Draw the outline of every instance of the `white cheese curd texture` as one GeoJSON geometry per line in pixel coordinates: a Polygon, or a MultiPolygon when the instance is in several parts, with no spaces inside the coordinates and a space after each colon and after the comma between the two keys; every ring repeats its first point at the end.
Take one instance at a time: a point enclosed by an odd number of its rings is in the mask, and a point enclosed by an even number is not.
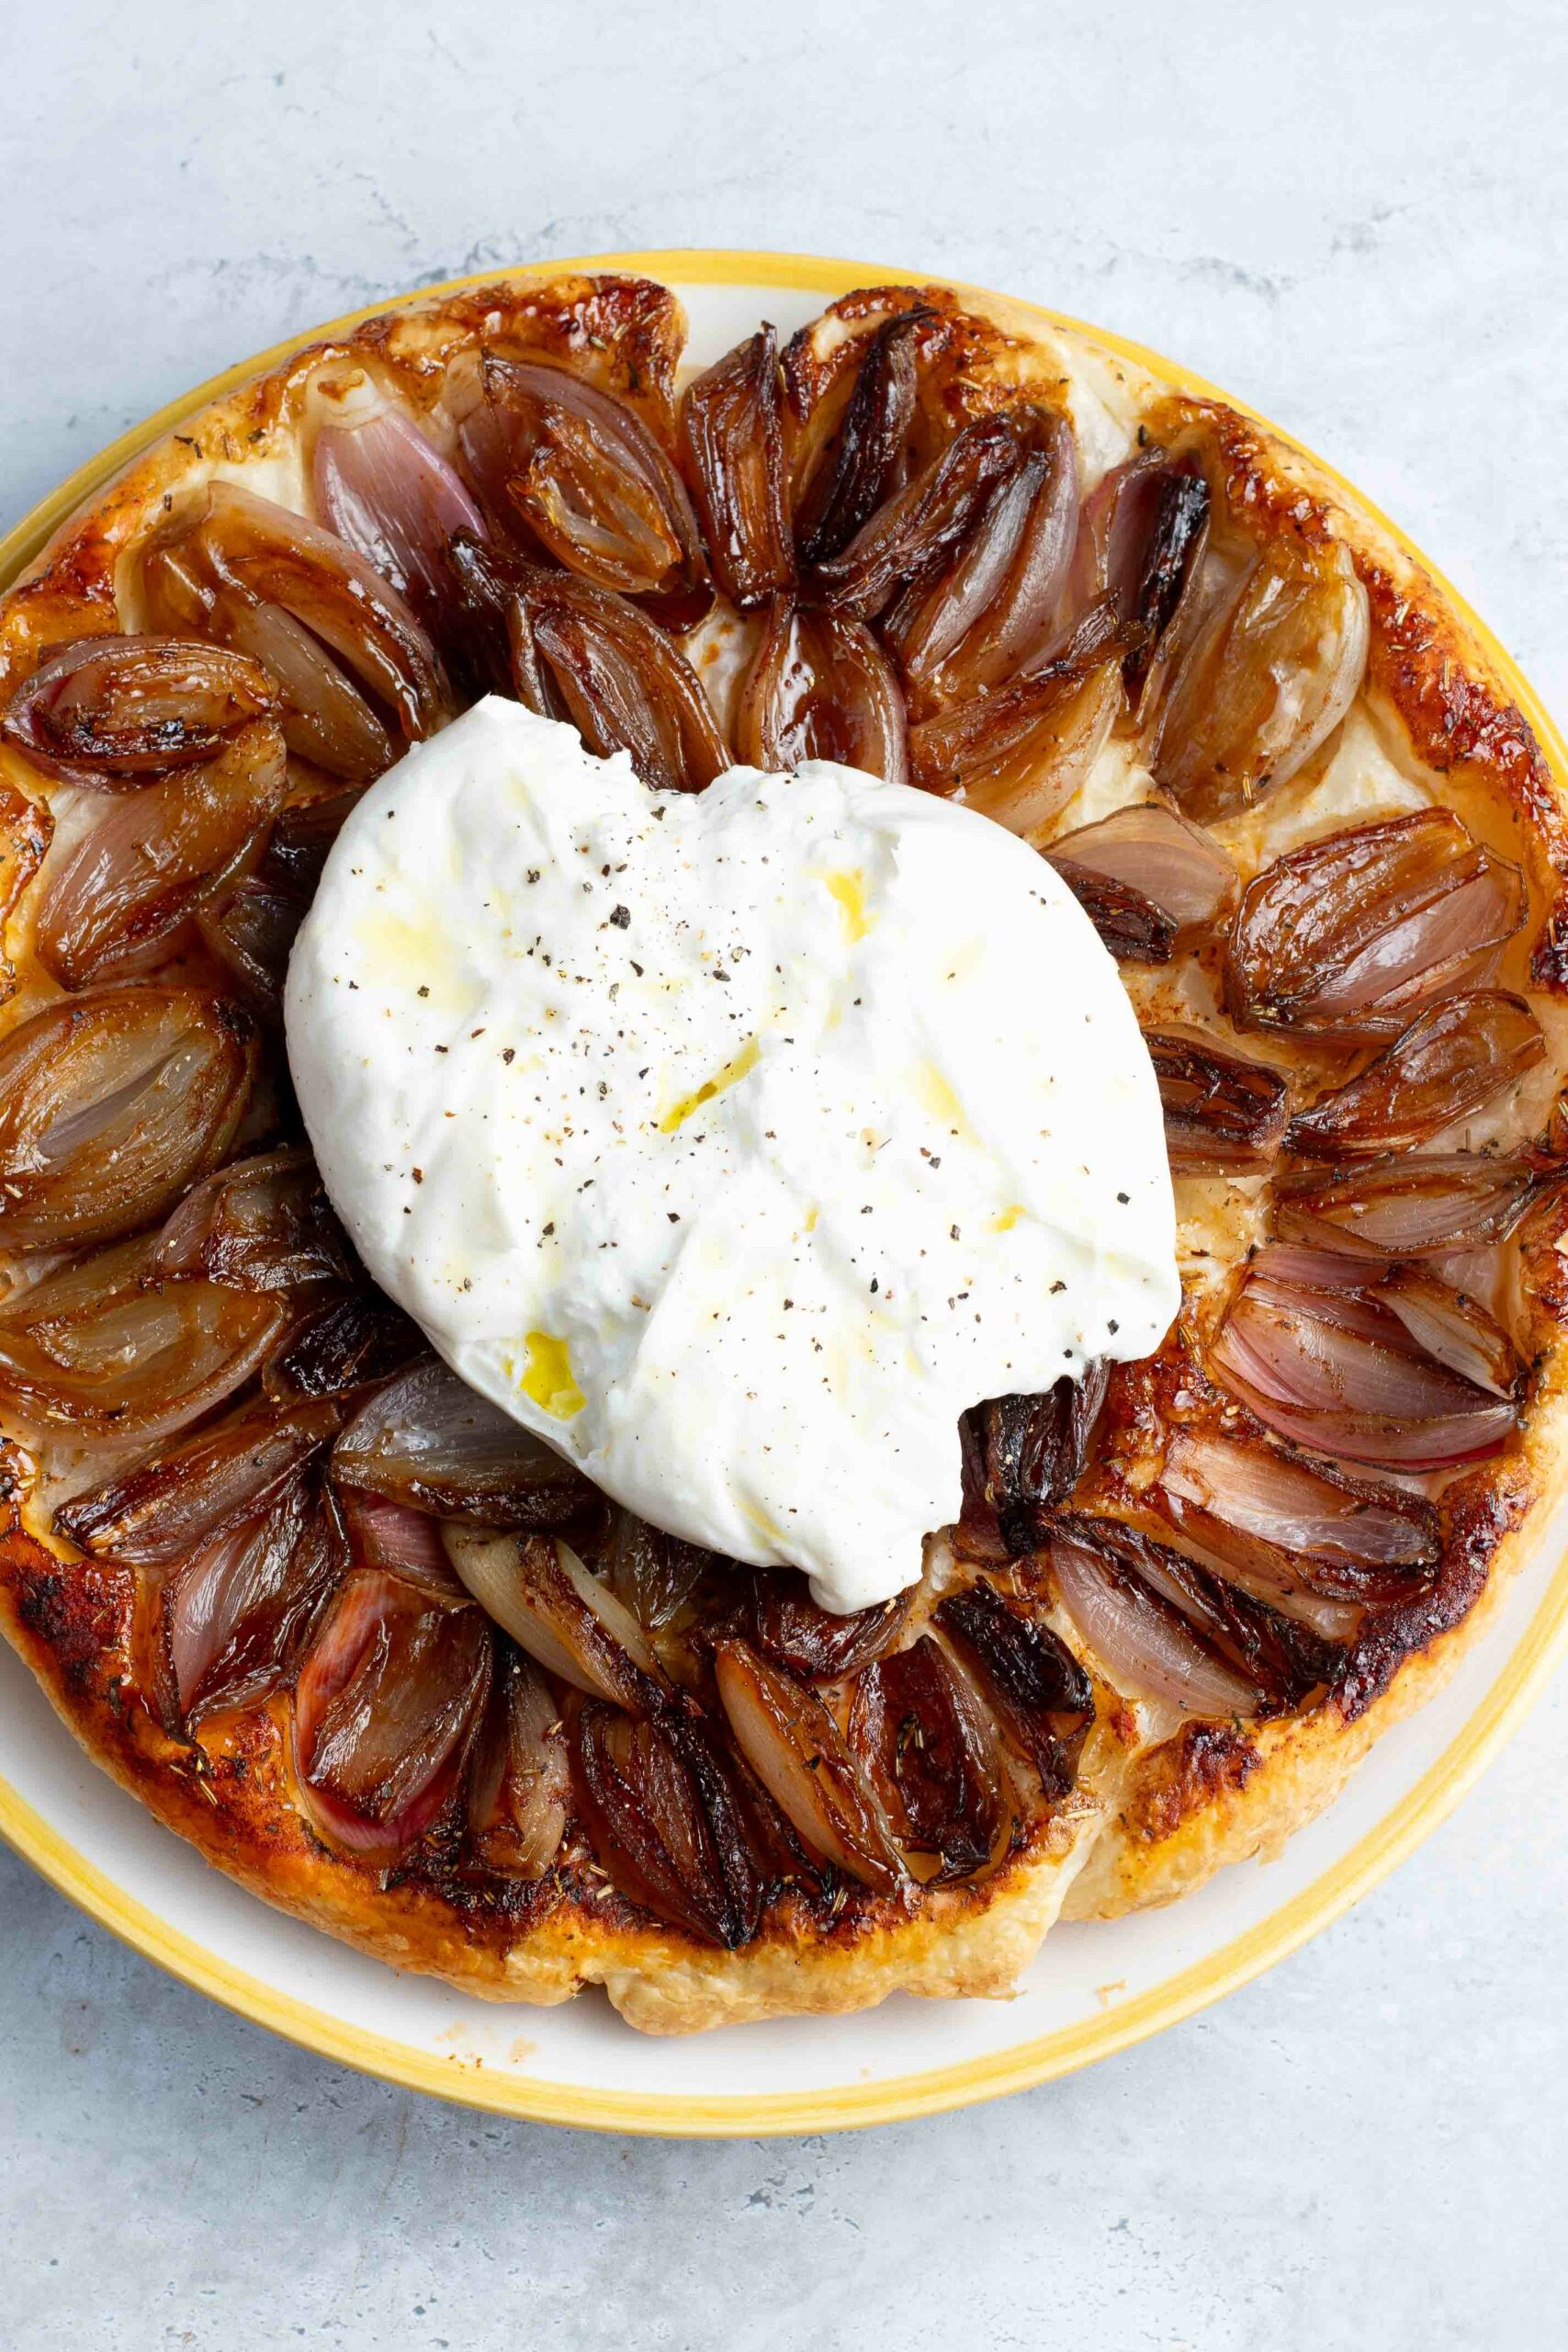
{"type": "Polygon", "coordinates": [[[1113,963],[1066,887],[1032,847],[964,808],[822,761],[785,777],[735,768],[698,797],[651,793],[622,755],[601,762],[567,728],[491,697],[404,758],[363,797],[342,831],[291,960],[286,1006],[289,1063],[328,1191],[371,1272],[459,1374],[649,1521],[741,1561],[804,1567],[821,1603],[843,1611],[883,1600],[919,1577],[923,1539],[960,1509],[959,1413],[985,1396],[1044,1388],[1094,1357],[1139,1358],[1161,1340],[1179,1305],[1173,1206],[1155,1076],[1113,963]]]}

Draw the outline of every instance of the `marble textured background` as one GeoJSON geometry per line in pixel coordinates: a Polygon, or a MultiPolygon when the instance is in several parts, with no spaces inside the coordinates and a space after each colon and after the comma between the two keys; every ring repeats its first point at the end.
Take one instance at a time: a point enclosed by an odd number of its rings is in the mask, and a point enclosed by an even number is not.
{"type": "MultiPolygon", "coordinates": [[[[0,379],[0,513],[8,520],[129,423],[232,358],[379,294],[493,263],[638,244],[721,243],[839,252],[963,275],[1045,300],[1179,354],[1321,448],[1404,523],[1486,614],[1558,709],[1568,708],[1568,477],[1558,448],[1568,349],[1562,226],[1567,197],[1568,18],[1549,0],[1260,7],[1252,0],[942,7],[919,0],[793,6],[402,5],[287,0],[239,15],[175,0],[58,1],[28,15],[0,85],[9,359],[0,379]]],[[[1435,2352],[1561,2339],[1564,2218],[1568,1838],[1562,1796],[1568,1696],[1560,1683],[1448,1827],[1337,1928],[1226,2006],[1090,2074],[985,2110],[840,2139],[711,2146],[606,2141],[474,2117],[337,2071],[228,2017],[130,1956],[0,1852],[0,2341],[12,2352],[65,2346],[567,2346],[975,2344],[1435,2352]]]]}

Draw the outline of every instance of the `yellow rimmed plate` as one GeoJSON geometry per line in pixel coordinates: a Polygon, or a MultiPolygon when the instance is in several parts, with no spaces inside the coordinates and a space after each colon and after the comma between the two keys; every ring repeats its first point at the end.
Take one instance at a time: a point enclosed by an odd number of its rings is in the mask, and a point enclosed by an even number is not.
{"type": "MultiPolygon", "coordinates": [[[[1523,1715],[1568,1641],[1568,1512],[1563,1513],[1450,1686],[1416,1716],[1386,1735],[1335,1808],[1295,1837],[1278,1861],[1235,1868],[1174,1908],[1100,1926],[1058,1928],[1010,2000],[931,2004],[900,1997],[861,2016],[739,2028],[694,2041],[648,2041],[632,2033],[595,1997],[550,2010],[496,2007],[393,1972],[273,1911],[213,1871],[86,1759],[12,1652],[0,1647],[0,1832],[59,1889],[139,1951],[243,2015],[323,2055],[403,2085],[524,2118],[604,2130],[707,2137],[828,2131],[942,2111],[1050,2079],[1127,2047],[1229,1993],[1299,1946],[1378,1882],[1448,1815],[1523,1715]]],[[[852,288],[924,274],[805,255],[674,251],[613,254],[532,266],[638,270],[673,287],[688,307],[694,355],[713,357],[769,315],[784,334],[852,288]]],[[[244,361],[150,418],[76,472],[0,543],[0,586],[29,561],[70,512],[157,436],[315,334],[244,361]]],[[[1519,670],[1451,589],[1434,575],[1471,626],[1566,783],[1568,752],[1519,670]]],[[[1094,329],[1095,339],[1190,393],[1216,389],[1155,354],[1094,329]]],[[[333,335],[388,305],[379,304],[315,332],[333,335]]],[[[1042,309],[1046,326],[1081,325],[1042,309]]]]}

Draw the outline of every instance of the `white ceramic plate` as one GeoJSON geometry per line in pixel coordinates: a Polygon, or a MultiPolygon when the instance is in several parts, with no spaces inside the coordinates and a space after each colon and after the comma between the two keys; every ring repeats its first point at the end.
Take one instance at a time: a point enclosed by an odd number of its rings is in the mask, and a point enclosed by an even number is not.
{"type": "MultiPolygon", "coordinates": [[[[652,2041],[635,2034],[592,1996],[555,2009],[494,2007],[423,1978],[403,1977],[272,1910],[212,1871],[97,1770],[76,1746],[17,1657],[0,1646],[0,1831],[70,1897],[149,1957],[248,2017],[327,2055],[422,2089],[530,2118],[615,2130],[714,2136],[840,2128],[959,2106],[1067,2072],[1170,2024],[1247,1981],[1329,1922],[1404,1856],[1450,1811],[1530,1703],[1568,1635],[1568,1513],[1563,1514],[1450,1686],[1416,1717],[1384,1736],[1335,1808],[1292,1839],[1280,1860],[1229,1869],[1178,1906],[1107,1924],[1057,1928],[1013,1998],[934,2004],[899,1996],[863,2015],[734,2028],[699,2040],[652,2041]]],[[[767,316],[787,335],[837,294],[911,273],[806,256],[684,252],[602,255],[581,265],[638,269],[674,287],[688,306],[694,355],[715,357],[767,316]]],[[[76,475],[0,546],[0,584],[12,578],[66,514],[140,448],[200,405],[283,355],[254,358],[155,416],[76,475]]],[[[1562,776],[1568,755],[1516,666],[1468,615],[1562,776]]],[[[1214,390],[1156,356],[1103,335],[1100,339],[1190,391],[1214,390]]]]}

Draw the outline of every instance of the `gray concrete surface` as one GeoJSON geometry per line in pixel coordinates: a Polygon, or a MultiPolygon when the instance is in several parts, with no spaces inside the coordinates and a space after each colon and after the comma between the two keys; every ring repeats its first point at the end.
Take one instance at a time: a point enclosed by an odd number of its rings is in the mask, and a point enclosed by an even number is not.
{"type": "MultiPolygon", "coordinates": [[[[464,268],[643,243],[811,248],[943,270],[1037,297],[1178,353],[1329,454],[1412,530],[1495,624],[1559,710],[1568,707],[1568,469],[1562,461],[1568,19],[1553,6],[378,6],[287,0],[239,14],[166,0],[62,4],[9,17],[0,99],[8,358],[0,371],[0,514],[9,519],[126,424],[227,361],[348,306],[464,268]]],[[[344,2074],[230,2018],[130,1956],[0,1852],[0,2346],[84,2347],[681,2347],[982,2346],[1405,2350],[1564,2344],[1566,1698],[1561,1684],[1447,1828],[1342,1924],[1228,2005],[1084,2076],[974,2113],[840,2139],[708,2146],[605,2141],[473,2116],[344,2074]]]]}

